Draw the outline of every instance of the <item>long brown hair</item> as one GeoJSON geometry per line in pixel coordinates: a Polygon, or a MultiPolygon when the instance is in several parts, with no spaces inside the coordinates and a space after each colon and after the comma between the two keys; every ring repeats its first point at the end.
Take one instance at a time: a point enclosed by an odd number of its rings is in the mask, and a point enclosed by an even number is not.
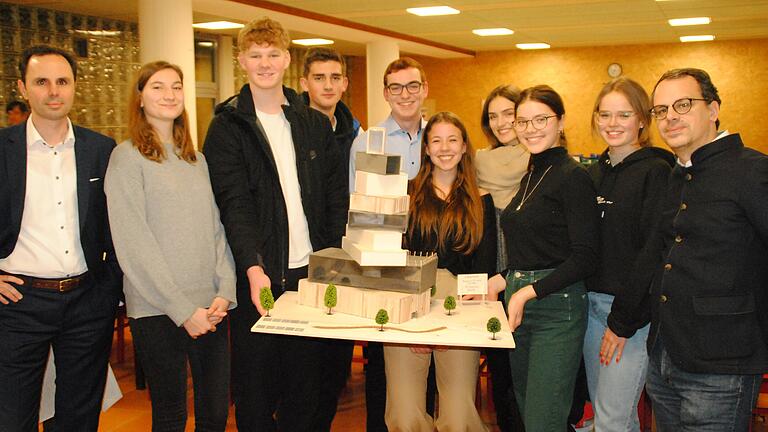
{"type": "MultiPolygon", "coordinates": [[[[157,131],[148,121],[141,105],[141,94],[149,79],[157,72],[166,69],[171,69],[175,71],[183,82],[183,73],[179,67],[164,61],[155,61],[144,65],[139,71],[135,84],[132,88],[129,100],[129,133],[133,144],[144,157],[155,162],[162,162],[167,157],[157,131]]],[[[179,158],[191,163],[197,160],[196,154],[189,130],[190,128],[185,108],[173,123],[173,136],[174,152],[179,158]]]]}
{"type": "Polygon", "coordinates": [[[417,230],[423,239],[430,241],[436,237],[438,250],[444,250],[446,239],[452,236],[455,242],[454,250],[467,255],[473,252],[481,242],[483,231],[483,207],[477,184],[476,171],[473,160],[474,152],[465,127],[455,114],[448,112],[438,112],[430,118],[423,132],[421,150],[422,159],[419,171],[411,183],[408,233],[411,238],[417,230]],[[426,151],[432,127],[439,123],[448,123],[457,127],[467,148],[458,165],[458,173],[453,185],[444,202],[436,195],[432,181],[433,164],[426,151]]]}

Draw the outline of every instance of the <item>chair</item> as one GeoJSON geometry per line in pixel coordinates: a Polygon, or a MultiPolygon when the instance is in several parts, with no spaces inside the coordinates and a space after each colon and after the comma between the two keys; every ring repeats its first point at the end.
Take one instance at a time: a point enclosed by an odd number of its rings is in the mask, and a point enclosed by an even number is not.
{"type": "Polygon", "coordinates": [[[750,432],[753,428],[753,425],[757,420],[764,424],[768,422],[768,374],[764,374],[762,383],[760,388],[756,405],[753,409],[752,414],[752,421],[750,424],[750,432]]]}
{"type": "Polygon", "coordinates": [[[478,410],[481,408],[482,397],[481,384],[481,379],[485,378],[486,382],[486,394],[489,409],[494,410],[492,391],[492,381],[490,378],[491,375],[488,366],[488,360],[484,352],[481,352],[479,364],[478,379],[477,378],[475,401],[475,405],[478,410]]]}

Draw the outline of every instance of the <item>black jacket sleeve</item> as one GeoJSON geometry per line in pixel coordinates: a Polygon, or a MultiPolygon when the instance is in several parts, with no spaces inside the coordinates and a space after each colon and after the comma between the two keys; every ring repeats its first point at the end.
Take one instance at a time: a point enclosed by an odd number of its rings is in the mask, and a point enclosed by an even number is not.
{"type": "Polygon", "coordinates": [[[496,274],[497,236],[496,219],[495,208],[490,194],[480,197],[483,204],[483,235],[480,243],[475,253],[473,267],[473,271],[487,273],[490,278],[496,274]]]}
{"type": "Polygon", "coordinates": [[[615,297],[608,319],[608,325],[615,334],[622,337],[631,337],[639,329],[646,325],[650,320],[649,292],[653,277],[660,264],[659,257],[663,246],[660,235],[657,237],[656,228],[660,214],[660,204],[668,183],[670,168],[664,164],[659,164],[649,171],[645,180],[644,195],[642,202],[640,225],[642,236],[645,240],[642,251],[636,259],[628,281],[629,286],[625,289],[620,290],[620,294],[615,297]]]}
{"type": "Polygon", "coordinates": [[[247,160],[243,147],[249,143],[248,137],[237,127],[231,127],[237,121],[232,118],[229,122],[224,119],[225,113],[215,116],[209,127],[203,151],[208,163],[211,183],[215,198],[220,211],[221,219],[239,272],[244,272],[249,268],[256,265],[263,265],[262,254],[264,242],[261,226],[264,221],[259,221],[259,212],[250,190],[247,160]]]}
{"type": "Polygon", "coordinates": [[[349,195],[346,172],[348,161],[343,158],[344,153],[337,142],[332,130],[330,122],[326,117],[322,116],[325,124],[319,129],[324,131],[322,137],[328,158],[327,171],[325,190],[326,198],[325,214],[327,223],[326,230],[326,238],[329,243],[327,247],[341,247],[341,239],[345,232],[346,221],[348,217],[349,201],[349,195]]]}

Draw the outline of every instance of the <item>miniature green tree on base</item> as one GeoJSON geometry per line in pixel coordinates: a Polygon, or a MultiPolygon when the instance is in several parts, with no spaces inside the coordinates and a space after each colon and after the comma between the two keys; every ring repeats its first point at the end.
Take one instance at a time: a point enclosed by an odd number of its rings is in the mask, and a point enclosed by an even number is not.
{"type": "Polygon", "coordinates": [[[261,305],[267,312],[265,316],[270,317],[269,312],[274,306],[275,301],[272,293],[270,287],[263,287],[260,291],[260,301],[261,305]]]}
{"type": "Polygon", "coordinates": [[[457,306],[455,297],[451,296],[449,296],[445,298],[444,303],[444,308],[448,311],[447,314],[451,316],[451,311],[457,307],[455,306],[457,306]]]}
{"type": "Polygon", "coordinates": [[[329,283],[325,291],[324,300],[324,304],[328,309],[327,315],[332,314],[332,308],[337,305],[337,289],[333,283],[329,283]]]}
{"type": "Polygon", "coordinates": [[[487,325],[487,331],[492,333],[492,339],[495,340],[495,333],[499,332],[501,329],[501,324],[498,318],[494,317],[492,317],[488,320],[487,325]]]}
{"type": "Polygon", "coordinates": [[[430,297],[434,297],[436,293],[436,285],[432,285],[430,289],[430,297]]]}
{"type": "Polygon", "coordinates": [[[377,313],[375,318],[375,322],[380,325],[380,327],[379,331],[383,331],[384,329],[384,325],[388,323],[389,319],[388,312],[384,309],[380,309],[377,313]]]}

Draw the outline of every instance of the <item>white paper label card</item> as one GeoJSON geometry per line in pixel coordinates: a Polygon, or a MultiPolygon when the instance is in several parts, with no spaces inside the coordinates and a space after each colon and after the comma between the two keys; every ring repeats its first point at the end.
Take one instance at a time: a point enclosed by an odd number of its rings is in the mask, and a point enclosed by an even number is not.
{"type": "Polygon", "coordinates": [[[471,294],[486,295],[488,288],[488,275],[484,273],[479,274],[461,274],[457,276],[458,281],[457,290],[458,297],[459,296],[471,294]]]}
{"type": "Polygon", "coordinates": [[[366,152],[374,154],[385,154],[385,149],[386,129],[379,127],[371,127],[367,132],[367,141],[366,152]]]}

